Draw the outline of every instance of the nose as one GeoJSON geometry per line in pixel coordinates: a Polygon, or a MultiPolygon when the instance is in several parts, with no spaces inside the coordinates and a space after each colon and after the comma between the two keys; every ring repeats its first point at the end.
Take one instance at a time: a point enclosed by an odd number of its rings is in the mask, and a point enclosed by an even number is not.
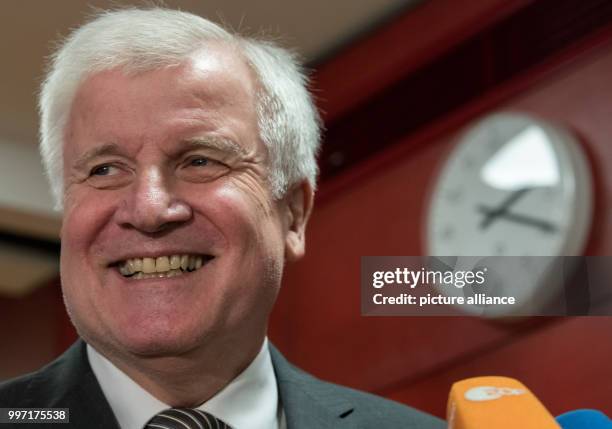
{"type": "Polygon", "coordinates": [[[124,227],[131,227],[146,233],[153,233],[161,231],[188,221],[192,218],[192,209],[190,205],[173,192],[172,188],[158,168],[150,168],[139,176],[132,186],[126,189],[126,195],[116,213],[117,222],[124,227]]]}

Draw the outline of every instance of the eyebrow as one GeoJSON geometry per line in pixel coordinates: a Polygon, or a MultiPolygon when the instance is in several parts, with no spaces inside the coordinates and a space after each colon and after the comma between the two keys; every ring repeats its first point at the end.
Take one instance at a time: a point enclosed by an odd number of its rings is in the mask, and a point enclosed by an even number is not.
{"type": "Polygon", "coordinates": [[[91,161],[91,160],[101,156],[112,155],[119,155],[123,153],[120,146],[114,143],[108,143],[101,146],[99,146],[87,151],[83,154],[77,158],[73,165],[76,169],[81,170],[86,168],[91,161]]]}
{"type": "Polygon", "coordinates": [[[226,138],[215,136],[203,136],[201,137],[196,137],[183,140],[187,147],[182,149],[187,150],[202,148],[208,148],[233,155],[244,157],[248,155],[246,149],[232,140],[226,138]]]}

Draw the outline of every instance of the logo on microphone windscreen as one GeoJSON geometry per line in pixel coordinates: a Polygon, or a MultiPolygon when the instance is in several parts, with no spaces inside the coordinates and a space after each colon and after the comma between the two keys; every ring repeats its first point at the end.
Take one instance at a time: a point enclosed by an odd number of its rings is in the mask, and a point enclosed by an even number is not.
{"type": "Polygon", "coordinates": [[[515,389],[504,387],[483,386],[479,386],[470,389],[465,392],[465,397],[467,400],[480,402],[481,401],[486,401],[495,400],[500,398],[504,396],[513,396],[525,394],[527,390],[521,389],[515,389]]]}

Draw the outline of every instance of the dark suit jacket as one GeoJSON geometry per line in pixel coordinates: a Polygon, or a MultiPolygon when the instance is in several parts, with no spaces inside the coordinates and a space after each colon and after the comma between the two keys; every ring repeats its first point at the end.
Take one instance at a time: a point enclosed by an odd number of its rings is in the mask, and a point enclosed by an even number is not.
{"type": "MultiPolygon", "coordinates": [[[[324,382],[305,373],[289,364],[277,349],[271,346],[271,354],[279,388],[280,396],[286,416],[288,429],[374,428],[441,429],[446,427],[443,421],[400,404],[372,395],[324,382]]],[[[9,408],[70,408],[70,424],[55,425],[56,428],[103,429],[119,429],[116,419],[92,371],[87,358],[85,342],[78,341],[55,361],[34,373],[0,384],[0,407],[9,408]]],[[[54,426],[41,424],[14,424],[15,429],[40,429],[54,426]]],[[[14,425],[0,425],[7,429],[14,425]]]]}

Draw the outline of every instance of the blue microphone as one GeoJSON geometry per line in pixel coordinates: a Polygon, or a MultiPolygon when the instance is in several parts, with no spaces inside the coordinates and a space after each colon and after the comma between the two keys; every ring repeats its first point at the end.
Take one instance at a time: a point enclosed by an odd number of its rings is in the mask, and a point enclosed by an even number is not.
{"type": "Polygon", "coordinates": [[[570,411],[556,417],[556,420],[563,429],[612,429],[612,421],[603,413],[597,410],[583,409],[570,411]]]}

